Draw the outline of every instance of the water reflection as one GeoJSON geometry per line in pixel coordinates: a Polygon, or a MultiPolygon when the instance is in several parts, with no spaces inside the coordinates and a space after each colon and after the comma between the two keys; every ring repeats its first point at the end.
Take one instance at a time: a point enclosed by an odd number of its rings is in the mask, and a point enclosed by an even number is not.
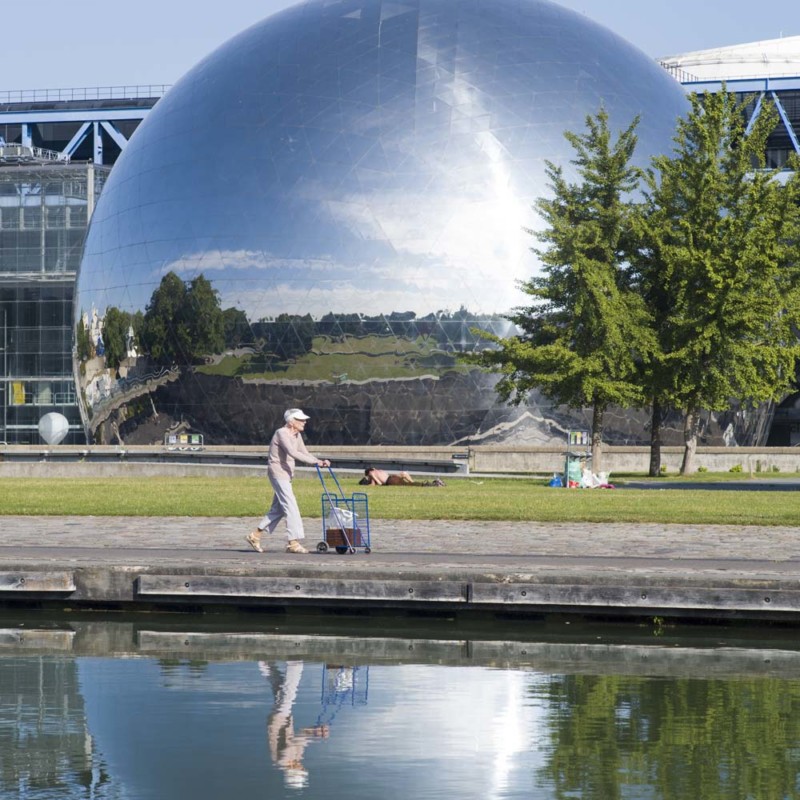
{"type": "Polygon", "coordinates": [[[663,638],[645,629],[624,637],[593,632],[580,636],[543,635],[537,639],[458,638],[449,629],[433,637],[325,635],[274,630],[185,629],[129,623],[78,622],[36,626],[0,623],[0,798],[218,798],[222,797],[395,798],[637,798],[769,799],[800,797],[800,652],[792,638],[709,641],[703,637],[663,638]]]}
{"type": "MultiPolygon", "coordinates": [[[[308,771],[303,762],[306,746],[315,739],[327,738],[329,734],[329,726],[320,720],[314,725],[305,727],[296,733],[293,713],[293,709],[303,670],[303,663],[299,661],[287,661],[282,672],[277,664],[271,664],[261,661],[258,665],[261,672],[269,681],[272,687],[274,696],[274,705],[269,717],[267,726],[269,747],[272,762],[283,771],[286,785],[292,788],[302,788],[308,784],[308,771]]],[[[347,692],[348,686],[343,686],[339,692],[343,694],[347,692]]]]}

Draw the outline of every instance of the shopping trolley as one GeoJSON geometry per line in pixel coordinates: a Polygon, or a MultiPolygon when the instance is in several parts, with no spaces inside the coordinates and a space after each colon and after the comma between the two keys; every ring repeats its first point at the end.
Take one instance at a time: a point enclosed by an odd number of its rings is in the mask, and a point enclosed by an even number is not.
{"type": "Polygon", "coordinates": [[[336,487],[336,491],[329,489],[321,468],[317,466],[317,473],[324,492],[321,497],[322,511],[322,539],[317,545],[317,551],[323,553],[333,547],[338,554],[353,553],[360,549],[367,554],[371,552],[368,501],[367,495],[362,492],[355,492],[350,497],[346,497],[332,468],[327,466],[328,476],[336,487]]]}
{"type": "Polygon", "coordinates": [[[334,720],[339,711],[346,706],[354,707],[368,705],[369,666],[330,664],[324,663],[323,668],[322,681],[321,708],[316,726],[329,726],[334,720]]]}

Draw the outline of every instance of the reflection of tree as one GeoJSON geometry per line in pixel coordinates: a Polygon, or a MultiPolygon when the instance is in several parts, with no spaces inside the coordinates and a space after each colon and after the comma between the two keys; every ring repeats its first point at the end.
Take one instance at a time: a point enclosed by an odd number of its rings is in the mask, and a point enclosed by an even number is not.
{"type": "Polygon", "coordinates": [[[260,322],[253,326],[257,336],[263,340],[264,348],[281,361],[298,358],[310,351],[316,327],[316,324],[310,314],[302,315],[281,314],[273,321],[260,322]]]}
{"type": "Polygon", "coordinates": [[[76,349],[77,357],[80,362],[85,362],[94,356],[94,349],[89,330],[81,315],[76,325],[75,334],[76,332],[76,349]]]}
{"type": "Polygon", "coordinates": [[[223,311],[223,325],[225,346],[229,348],[236,348],[243,344],[248,344],[253,342],[253,335],[249,322],[245,313],[238,309],[231,307],[223,311]]]}
{"type": "Polygon", "coordinates": [[[505,318],[498,315],[476,315],[462,306],[457,312],[439,311],[418,318],[414,312],[396,312],[372,316],[355,313],[327,313],[316,322],[308,315],[281,314],[273,320],[263,320],[253,325],[253,333],[264,342],[264,349],[271,353],[277,361],[296,359],[311,351],[314,337],[324,336],[336,341],[343,341],[348,337],[360,338],[374,336],[413,341],[432,337],[441,349],[451,351],[471,350],[485,344],[473,330],[479,328],[493,330],[495,321],[502,323],[503,331],[508,326],[505,318]]]}
{"type": "Polygon", "coordinates": [[[773,679],[711,680],[674,679],[668,682],[641,678],[577,675],[560,677],[549,686],[549,736],[552,742],[544,776],[554,784],[556,797],[580,797],[586,800],[607,800],[629,796],[633,786],[650,786],[649,797],[679,800],[692,797],[707,800],[731,800],[748,797],[770,800],[795,796],[800,756],[795,747],[800,738],[800,683],[773,679]]]}
{"type": "MultiPolygon", "coordinates": [[[[105,349],[106,366],[116,370],[127,354],[127,338],[128,328],[133,327],[135,331],[141,325],[134,316],[115,307],[109,307],[106,312],[103,322],[102,336],[105,349]]],[[[142,315],[138,315],[140,320],[142,315]]]]}
{"type": "Polygon", "coordinates": [[[173,271],[163,277],[160,285],[153,293],[144,314],[141,337],[143,345],[155,363],[167,365],[194,363],[206,355],[222,352],[224,346],[224,319],[219,303],[218,294],[203,275],[196,276],[187,286],[173,271]]]}

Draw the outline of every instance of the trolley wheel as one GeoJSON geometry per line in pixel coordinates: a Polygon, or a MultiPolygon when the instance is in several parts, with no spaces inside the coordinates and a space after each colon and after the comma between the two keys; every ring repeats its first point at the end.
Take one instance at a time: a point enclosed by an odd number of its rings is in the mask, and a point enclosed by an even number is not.
{"type": "Polygon", "coordinates": [[[367,554],[371,553],[371,549],[369,546],[365,546],[364,549],[364,553],[367,554]]]}
{"type": "Polygon", "coordinates": [[[349,547],[347,551],[349,555],[350,554],[355,554],[356,552],[356,551],[355,547],[349,547]]]}
{"type": "Polygon", "coordinates": [[[335,549],[338,554],[344,554],[348,552],[349,548],[346,546],[336,546],[335,549]]]}
{"type": "Polygon", "coordinates": [[[322,553],[326,553],[328,550],[328,545],[325,541],[321,541],[317,544],[316,548],[318,552],[322,553]]]}

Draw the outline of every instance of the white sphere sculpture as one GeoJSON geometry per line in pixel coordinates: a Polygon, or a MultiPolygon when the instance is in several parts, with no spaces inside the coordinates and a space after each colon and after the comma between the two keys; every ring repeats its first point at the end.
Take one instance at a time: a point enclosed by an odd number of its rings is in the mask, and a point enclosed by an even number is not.
{"type": "Polygon", "coordinates": [[[56,445],[61,443],[67,435],[69,431],[69,424],[67,418],[61,414],[54,411],[43,416],[38,423],[38,430],[40,435],[45,442],[50,445],[56,445]]]}

